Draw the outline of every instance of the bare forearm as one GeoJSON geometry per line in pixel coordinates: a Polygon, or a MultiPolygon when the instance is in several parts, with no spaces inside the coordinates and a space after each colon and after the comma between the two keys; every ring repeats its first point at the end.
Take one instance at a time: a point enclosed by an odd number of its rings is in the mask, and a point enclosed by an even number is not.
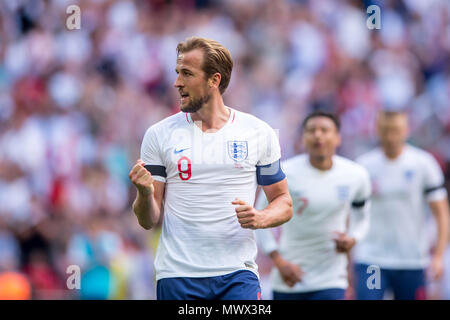
{"type": "Polygon", "coordinates": [[[437,231],[438,237],[435,255],[436,254],[437,255],[443,256],[447,245],[448,243],[449,227],[449,223],[448,212],[443,212],[437,217],[438,233],[437,231]]]}
{"type": "Polygon", "coordinates": [[[435,203],[430,203],[433,212],[436,220],[437,230],[437,242],[436,246],[435,255],[443,256],[447,245],[449,240],[449,208],[447,200],[443,200],[435,203]]]}
{"type": "Polygon", "coordinates": [[[148,230],[158,223],[160,216],[160,209],[158,207],[153,195],[145,195],[138,192],[135,200],[133,204],[133,210],[137,218],[140,225],[144,228],[148,230]]]}
{"type": "Polygon", "coordinates": [[[276,250],[272,251],[269,255],[269,256],[272,260],[276,266],[278,266],[282,258],[278,250],[276,250]]]}
{"type": "Polygon", "coordinates": [[[265,218],[263,224],[262,228],[270,228],[278,226],[288,221],[292,218],[292,202],[291,197],[287,194],[282,194],[272,200],[266,208],[262,210],[265,218]]]}

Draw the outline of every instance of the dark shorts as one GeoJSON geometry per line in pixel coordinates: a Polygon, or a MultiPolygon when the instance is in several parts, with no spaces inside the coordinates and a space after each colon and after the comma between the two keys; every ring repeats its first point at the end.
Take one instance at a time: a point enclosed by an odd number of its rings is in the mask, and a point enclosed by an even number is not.
{"type": "Polygon", "coordinates": [[[363,264],[354,264],[354,273],[355,277],[354,281],[355,285],[355,292],[357,300],[379,300],[383,299],[386,290],[392,290],[395,299],[400,300],[423,300],[426,298],[425,289],[426,277],[424,269],[404,270],[380,268],[380,279],[378,288],[371,286],[367,283],[373,280],[368,278],[374,275],[372,272],[367,272],[369,265],[363,264]]]}
{"type": "Polygon", "coordinates": [[[157,299],[160,300],[246,300],[261,300],[261,290],[258,277],[253,272],[246,270],[240,270],[235,272],[221,276],[196,278],[190,277],[186,277],[164,278],[157,281],[157,299]]]}
{"type": "Polygon", "coordinates": [[[337,288],[332,288],[328,289],[321,290],[308,292],[296,293],[285,293],[273,291],[273,296],[274,300],[343,300],[345,297],[345,289],[337,288]]]}

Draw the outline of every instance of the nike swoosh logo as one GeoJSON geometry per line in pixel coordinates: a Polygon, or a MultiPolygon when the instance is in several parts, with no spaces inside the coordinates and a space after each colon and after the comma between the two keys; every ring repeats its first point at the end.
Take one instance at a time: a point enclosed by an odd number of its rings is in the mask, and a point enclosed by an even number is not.
{"type": "Polygon", "coordinates": [[[177,154],[182,152],[188,149],[189,149],[191,148],[186,148],[178,150],[177,151],[175,147],[174,152],[174,154],[177,154]]]}

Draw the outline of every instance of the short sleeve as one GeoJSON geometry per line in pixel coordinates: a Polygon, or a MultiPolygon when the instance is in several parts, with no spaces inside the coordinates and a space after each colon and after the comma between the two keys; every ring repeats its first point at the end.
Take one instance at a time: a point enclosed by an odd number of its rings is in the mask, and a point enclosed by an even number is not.
{"type": "Polygon", "coordinates": [[[361,178],[359,181],[358,188],[352,203],[352,213],[350,217],[348,232],[348,236],[355,238],[357,242],[361,241],[366,235],[369,230],[370,222],[369,216],[370,208],[371,184],[370,178],[368,173],[365,168],[361,167],[360,174],[361,178]]]}
{"type": "Polygon", "coordinates": [[[151,172],[154,179],[161,182],[166,182],[166,177],[165,173],[166,169],[164,163],[160,150],[160,146],[157,138],[156,131],[154,127],[150,127],[145,133],[141,147],[141,153],[140,158],[145,164],[147,168],[152,168],[152,170],[148,170],[151,172]]]}
{"type": "Polygon", "coordinates": [[[357,190],[355,194],[355,197],[352,204],[354,207],[363,206],[370,198],[372,190],[371,189],[371,183],[370,176],[368,172],[365,168],[361,166],[361,176],[358,189],[357,190]]]}
{"type": "Polygon", "coordinates": [[[448,196],[444,185],[445,180],[441,169],[438,163],[434,157],[430,154],[426,154],[423,164],[424,166],[424,190],[425,196],[427,201],[435,201],[444,199],[448,196]]]}
{"type": "Polygon", "coordinates": [[[281,153],[279,141],[278,136],[275,131],[275,130],[265,123],[260,130],[260,134],[258,134],[258,157],[257,166],[262,166],[271,164],[277,161],[281,158],[281,153]]]}

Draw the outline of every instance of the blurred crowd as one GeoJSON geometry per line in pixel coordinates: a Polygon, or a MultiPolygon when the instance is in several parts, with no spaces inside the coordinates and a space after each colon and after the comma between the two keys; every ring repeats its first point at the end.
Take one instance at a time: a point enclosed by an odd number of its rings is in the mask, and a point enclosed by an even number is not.
{"type": "MultiPolygon", "coordinates": [[[[374,118],[380,108],[409,110],[411,122],[411,143],[429,151],[436,157],[446,174],[448,189],[450,177],[450,2],[446,0],[385,0],[381,1],[291,0],[134,0],[2,0],[0,4],[0,289],[0,298],[10,295],[40,299],[155,299],[153,260],[159,236],[159,228],[147,232],[139,226],[130,206],[136,194],[128,179],[128,172],[139,156],[142,137],[149,126],[178,111],[178,94],[174,88],[177,43],[192,35],[216,39],[229,49],[234,59],[234,67],[230,85],[223,97],[226,105],[255,115],[278,129],[283,159],[301,151],[299,140],[299,125],[306,114],[316,108],[336,111],[341,117],[343,142],[339,153],[352,159],[376,145],[374,118]],[[381,7],[381,30],[368,30],[366,8],[373,3],[381,7]],[[67,6],[77,4],[81,10],[81,29],[67,30],[67,6]],[[75,264],[81,269],[81,289],[67,289],[67,267],[75,264]]],[[[265,257],[258,257],[263,284],[271,264],[265,257]]],[[[450,299],[449,280],[443,279],[437,297],[450,299]]]]}

